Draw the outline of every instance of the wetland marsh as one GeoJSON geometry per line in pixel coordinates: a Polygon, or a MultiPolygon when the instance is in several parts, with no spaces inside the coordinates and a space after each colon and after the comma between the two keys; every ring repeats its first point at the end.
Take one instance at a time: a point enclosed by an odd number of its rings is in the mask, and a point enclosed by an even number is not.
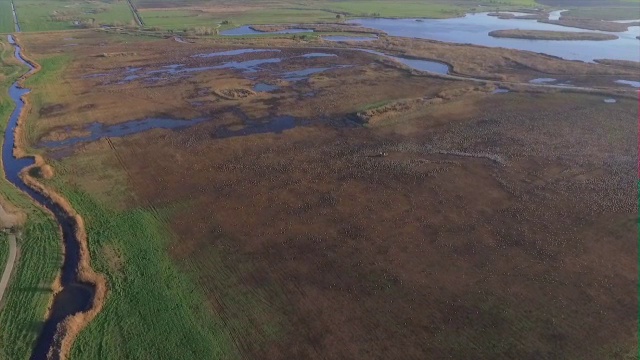
{"type": "MultiPolygon", "coordinates": [[[[135,26],[17,34],[16,59],[40,70],[8,87],[14,115],[7,117],[3,149],[5,178],[52,212],[61,229],[64,257],[51,251],[50,264],[61,269],[58,281],[40,283],[54,307],[42,323],[29,322],[33,346],[0,346],[0,358],[10,351],[14,358],[86,358],[133,359],[143,357],[204,359],[209,358],[302,359],[339,358],[615,358],[637,353],[637,137],[637,68],[628,64],[638,61],[625,46],[637,28],[615,33],[619,40],[592,42],[558,40],[559,46],[539,51],[545,40],[488,43],[489,31],[514,28],[579,32],[585,31],[536,21],[566,21],[569,11],[531,10],[535,3],[517,0],[510,12],[469,14],[466,4],[416,4],[399,11],[373,1],[369,12],[389,13],[401,19],[354,18],[363,4],[331,2],[321,9],[290,9],[290,15],[326,18],[325,23],[286,22],[259,3],[230,6],[154,1],[132,1],[129,8],[154,29],[135,26]],[[200,35],[171,26],[178,15],[197,26],[218,16],[219,33],[200,35]],[[413,9],[449,19],[404,19],[413,9]],[[81,275],[89,269],[96,276],[86,283],[81,275]],[[14,159],[14,151],[37,156],[14,159]]],[[[20,275],[4,295],[11,309],[25,296],[20,275]]],[[[18,274],[32,270],[34,255],[28,252],[16,263],[18,274]]],[[[0,320],[14,325],[27,320],[0,306],[0,320]]]]}

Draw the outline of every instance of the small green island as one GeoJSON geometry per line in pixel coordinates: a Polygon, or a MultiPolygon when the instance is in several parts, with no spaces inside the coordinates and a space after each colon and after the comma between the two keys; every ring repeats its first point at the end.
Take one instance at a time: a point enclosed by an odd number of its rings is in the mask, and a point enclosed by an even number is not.
{"type": "Polygon", "coordinates": [[[618,38],[616,35],[611,34],[607,34],[587,32],[570,32],[556,31],[534,30],[526,30],[511,29],[507,30],[497,30],[489,32],[489,35],[493,37],[504,38],[529,39],[534,40],[586,40],[597,41],[614,40],[618,38]]]}

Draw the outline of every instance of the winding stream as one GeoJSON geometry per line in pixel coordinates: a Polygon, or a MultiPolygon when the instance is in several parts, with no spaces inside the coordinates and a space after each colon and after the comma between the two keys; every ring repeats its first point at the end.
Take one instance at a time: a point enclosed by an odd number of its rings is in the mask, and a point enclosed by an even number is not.
{"type": "MultiPolygon", "coordinates": [[[[31,359],[46,359],[50,348],[55,347],[53,358],[58,358],[58,350],[54,340],[57,327],[63,319],[76,313],[90,309],[93,299],[95,289],[92,285],[78,282],[77,269],[80,258],[80,247],[74,231],[74,222],[69,219],[61,207],[25,184],[19,175],[22,170],[34,163],[34,158],[28,157],[18,159],[13,156],[13,150],[15,143],[15,131],[19,117],[25,104],[22,97],[30,93],[29,89],[21,88],[17,81],[11,85],[9,91],[10,97],[15,104],[15,108],[10,117],[7,126],[2,151],[2,160],[6,178],[13,184],[28,195],[37,203],[51,211],[60,225],[63,234],[64,256],[60,277],[60,282],[63,289],[55,295],[51,309],[38,337],[32,354],[31,359]]],[[[13,37],[9,34],[8,41],[15,47],[14,55],[16,59],[29,68],[27,75],[33,73],[34,67],[22,57],[20,46],[15,42],[13,37]]]]}

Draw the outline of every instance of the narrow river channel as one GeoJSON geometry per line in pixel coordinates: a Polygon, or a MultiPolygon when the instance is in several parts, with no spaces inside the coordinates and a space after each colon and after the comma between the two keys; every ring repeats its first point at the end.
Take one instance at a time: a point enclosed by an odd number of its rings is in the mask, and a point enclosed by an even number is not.
{"type": "MultiPolygon", "coordinates": [[[[77,272],[78,265],[80,258],[80,248],[74,232],[74,221],[68,217],[61,207],[25,184],[19,175],[22,170],[34,163],[34,159],[30,157],[18,159],[13,156],[13,150],[15,142],[15,131],[19,117],[25,104],[22,97],[29,93],[29,89],[21,88],[17,80],[9,89],[10,96],[15,105],[15,108],[9,119],[6,129],[2,152],[3,165],[6,178],[13,184],[31,197],[34,201],[48,209],[54,214],[56,220],[60,225],[63,234],[64,258],[60,277],[62,290],[56,294],[51,309],[38,337],[31,358],[36,359],[46,359],[51,348],[53,350],[51,358],[55,359],[59,358],[59,343],[56,338],[56,330],[59,324],[67,317],[79,312],[88,310],[91,306],[95,290],[92,285],[79,282],[77,272]]],[[[27,75],[34,71],[34,67],[22,57],[20,46],[15,42],[13,37],[9,35],[8,39],[15,49],[14,54],[16,59],[29,68],[27,75]]],[[[37,241],[37,239],[30,239],[30,241],[37,241]]]]}

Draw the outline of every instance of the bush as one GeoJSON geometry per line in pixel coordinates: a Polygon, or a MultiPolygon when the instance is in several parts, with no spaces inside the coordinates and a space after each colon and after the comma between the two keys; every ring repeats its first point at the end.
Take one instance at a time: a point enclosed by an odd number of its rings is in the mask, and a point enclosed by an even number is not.
{"type": "Polygon", "coordinates": [[[214,29],[209,27],[199,26],[201,27],[192,28],[187,31],[189,33],[200,36],[209,35],[213,35],[217,34],[217,29],[214,29]]]}
{"type": "Polygon", "coordinates": [[[75,25],[81,28],[96,28],[100,25],[94,20],[96,19],[84,19],[80,20],[74,21],[74,25],[75,25]]]}

